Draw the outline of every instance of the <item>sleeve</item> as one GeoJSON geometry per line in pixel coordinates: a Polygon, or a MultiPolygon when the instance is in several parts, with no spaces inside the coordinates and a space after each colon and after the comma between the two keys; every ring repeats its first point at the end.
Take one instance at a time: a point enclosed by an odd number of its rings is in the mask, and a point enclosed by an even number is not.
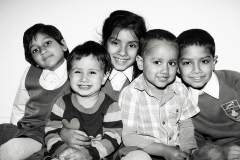
{"type": "Polygon", "coordinates": [[[28,72],[30,67],[28,67],[25,71],[20,82],[15,98],[13,105],[11,116],[10,123],[17,125],[17,122],[24,116],[25,110],[25,106],[28,101],[30,98],[30,97],[27,90],[26,91],[25,82],[26,76],[28,72]]]}
{"type": "Polygon", "coordinates": [[[65,108],[65,105],[62,98],[59,98],[55,103],[53,106],[51,113],[50,118],[46,125],[45,130],[45,134],[44,138],[46,146],[47,146],[47,150],[52,157],[54,157],[60,153],[63,149],[67,148],[67,145],[62,140],[59,133],[63,125],[62,124],[62,120],[65,108]]]}
{"type": "Polygon", "coordinates": [[[80,150],[84,152],[86,157],[90,157],[94,159],[99,159],[99,155],[101,159],[109,155],[114,151],[117,150],[121,143],[122,122],[122,121],[120,108],[116,102],[114,102],[114,103],[110,105],[108,109],[106,114],[104,115],[103,126],[103,135],[101,140],[92,140],[92,142],[91,147],[90,147],[81,148],[80,150]],[[98,153],[95,152],[97,151],[98,153]]]}
{"type": "Polygon", "coordinates": [[[183,102],[181,106],[182,109],[181,112],[180,120],[185,120],[194,116],[200,112],[200,110],[198,106],[193,101],[186,87],[182,85],[182,87],[179,87],[180,92],[181,92],[183,98],[183,102]]]}
{"type": "Polygon", "coordinates": [[[180,142],[180,149],[183,151],[190,149],[195,149],[197,148],[197,144],[194,133],[194,128],[191,118],[185,120],[181,120],[179,121],[180,129],[180,136],[179,134],[180,142]]]}
{"type": "Polygon", "coordinates": [[[123,142],[125,146],[135,146],[140,148],[144,148],[148,146],[154,142],[151,140],[149,140],[138,135],[137,125],[138,123],[138,111],[139,113],[138,107],[138,103],[139,103],[136,97],[134,96],[138,95],[137,93],[133,93],[127,88],[125,88],[121,93],[119,99],[119,105],[121,109],[122,115],[123,127],[122,136],[123,142]]]}

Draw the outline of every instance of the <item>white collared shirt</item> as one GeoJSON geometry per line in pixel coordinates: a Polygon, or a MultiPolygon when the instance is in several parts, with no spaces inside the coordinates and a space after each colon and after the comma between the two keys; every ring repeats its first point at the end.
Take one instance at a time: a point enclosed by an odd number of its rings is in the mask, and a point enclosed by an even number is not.
{"type": "Polygon", "coordinates": [[[190,87],[189,90],[189,96],[190,94],[192,98],[197,105],[198,103],[198,96],[201,94],[203,94],[203,92],[217,99],[219,99],[219,82],[217,77],[215,73],[213,71],[212,76],[205,86],[202,90],[198,90],[190,87]]]}
{"type": "Polygon", "coordinates": [[[120,91],[126,80],[128,77],[128,79],[131,83],[132,79],[133,71],[133,67],[130,67],[125,70],[126,71],[121,72],[114,69],[112,71],[109,77],[110,83],[111,81],[112,86],[115,91],[120,91]]]}
{"type": "MultiPolygon", "coordinates": [[[[68,79],[67,68],[66,60],[64,58],[64,61],[62,65],[58,67],[55,71],[45,70],[44,69],[40,77],[39,82],[42,87],[47,90],[53,90],[58,88],[62,86],[66,81],[68,79]]],[[[17,92],[14,102],[12,112],[11,118],[10,122],[15,125],[16,125],[19,120],[24,116],[25,110],[25,106],[28,101],[30,98],[29,94],[25,86],[25,80],[30,67],[28,67],[25,71],[23,75],[19,86],[17,92]]]]}

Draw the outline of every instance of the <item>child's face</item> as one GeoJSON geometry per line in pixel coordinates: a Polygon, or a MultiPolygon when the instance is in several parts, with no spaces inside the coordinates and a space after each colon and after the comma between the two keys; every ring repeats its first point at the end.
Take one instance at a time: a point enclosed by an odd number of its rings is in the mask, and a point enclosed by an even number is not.
{"type": "Polygon", "coordinates": [[[104,74],[104,72],[103,68],[101,64],[96,58],[91,55],[90,55],[86,57],[83,57],[79,60],[75,60],[72,62],[72,66],[71,70],[69,74],[70,83],[72,90],[78,95],[76,96],[85,97],[91,97],[98,96],[99,90],[100,92],[101,87],[106,81],[108,77],[109,74],[104,74]]]}
{"type": "Polygon", "coordinates": [[[153,91],[156,90],[163,89],[169,84],[175,80],[177,69],[178,49],[173,45],[167,42],[157,40],[150,42],[152,43],[148,45],[146,50],[144,54],[144,58],[137,56],[137,63],[140,70],[143,70],[144,77],[145,77],[147,82],[147,86],[153,91]]]}
{"type": "Polygon", "coordinates": [[[106,48],[108,52],[110,55],[113,67],[117,70],[119,71],[123,71],[125,70],[132,65],[135,61],[136,56],[139,48],[139,41],[136,37],[132,35],[133,33],[129,30],[121,30],[118,34],[114,33],[111,35],[107,42],[106,48]]]}
{"type": "Polygon", "coordinates": [[[210,79],[212,75],[212,72],[215,68],[215,63],[217,59],[217,56],[213,57],[210,53],[205,47],[197,46],[189,46],[183,50],[179,59],[179,67],[181,76],[184,82],[188,84],[189,86],[193,88],[200,89],[205,86],[205,85],[210,79]]]}
{"type": "Polygon", "coordinates": [[[33,58],[38,65],[42,68],[54,71],[55,70],[63,63],[64,59],[64,51],[68,50],[66,44],[64,40],[60,41],[63,43],[61,44],[60,44],[53,38],[45,34],[38,33],[36,36],[36,39],[32,39],[31,43],[30,41],[29,49],[31,53],[33,58]]]}

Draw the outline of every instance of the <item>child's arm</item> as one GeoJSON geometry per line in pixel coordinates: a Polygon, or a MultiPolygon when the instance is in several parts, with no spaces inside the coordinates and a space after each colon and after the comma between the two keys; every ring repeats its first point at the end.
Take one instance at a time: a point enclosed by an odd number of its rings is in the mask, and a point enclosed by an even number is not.
{"type": "Polygon", "coordinates": [[[27,90],[26,91],[25,82],[26,76],[28,72],[30,67],[28,67],[25,71],[20,82],[15,98],[12,110],[10,123],[15,124],[13,125],[17,125],[17,122],[24,116],[25,110],[25,106],[28,101],[30,97],[27,90]]]}
{"type": "Polygon", "coordinates": [[[53,106],[51,113],[50,118],[46,125],[45,130],[45,138],[44,136],[45,143],[47,147],[47,150],[52,157],[54,157],[58,155],[64,150],[68,147],[67,146],[66,143],[63,142],[59,134],[63,125],[62,124],[62,118],[64,113],[65,107],[65,105],[62,98],[59,98],[55,103],[53,106]]]}
{"type": "Polygon", "coordinates": [[[180,136],[179,134],[180,142],[180,148],[181,150],[189,155],[191,155],[193,149],[197,149],[197,145],[194,133],[194,128],[191,118],[185,120],[181,120],[179,121],[180,129],[180,136]]]}

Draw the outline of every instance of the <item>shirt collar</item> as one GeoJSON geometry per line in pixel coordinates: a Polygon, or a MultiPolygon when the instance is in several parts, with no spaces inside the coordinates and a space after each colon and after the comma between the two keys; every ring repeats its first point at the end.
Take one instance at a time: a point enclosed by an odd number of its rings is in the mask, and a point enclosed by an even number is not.
{"type": "Polygon", "coordinates": [[[64,75],[67,70],[67,66],[65,58],[64,61],[61,66],[58,67],[55,71],[51,71],[46,69],[43,69],[42,75],[45,80],[50,73],[54,73],[59,79],[63,78],[64,75]]]}
{"type": "MultiPolygon", "coordinates": [[[[127,77],[130,82],[132,81],[133,70],[133,66],[132,66],[128,68],[121,73],[124,73],[126,77],[127,77]]],[[[113,68],[113,69],[109,77],[109,80],[111,80],[115,77],[117,73],[121,72],[122,71],[117,71],[117,70],[113,68]]]]}
{"type": "Polygon", "coordinates": [[[196,102],[196,103],[198,102],[198,98],[197,98],[200,93],[204,92],[209,95],[217,99],[219,99],[219,82],[217,77],[215,73],[213,71],[212,76],[205,86],[202,90],[198,90],[191,87],[189,88],[191,95],[192,93],[193,98],[196,102]]]}
{"type": "Polygon", "coordinates": [[[203,89],[202,91],[213,97],[217,99],[219,99],[219,82],[217,77],[215,73],[213,71],[211,79],[209,81],[203,89]]]}

